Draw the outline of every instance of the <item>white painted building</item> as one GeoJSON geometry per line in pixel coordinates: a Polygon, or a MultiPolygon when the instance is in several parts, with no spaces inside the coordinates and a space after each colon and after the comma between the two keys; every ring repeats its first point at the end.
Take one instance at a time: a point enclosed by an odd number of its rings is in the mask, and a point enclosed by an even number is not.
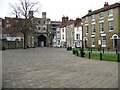
{"type": "Polygon", "coordinates": [[[60,36],[61,34],[60,43],[61,47],[66,47],[66,27],[64,26],[65,27],[61,27],[60,30],[60,36]]]}
{"type": "Polygon", "coordinates": [[[56,35],[56,47],[60,47],[61,46],[60,43],[60,39],[61,37],[60,32],[60,28],[57,28],[56,35]]]}
{"type": "Polygon", "coordinates": [[[78,26],[80,27],[74,27],[74,47],[82,47],[82,26],[78,26]]]}

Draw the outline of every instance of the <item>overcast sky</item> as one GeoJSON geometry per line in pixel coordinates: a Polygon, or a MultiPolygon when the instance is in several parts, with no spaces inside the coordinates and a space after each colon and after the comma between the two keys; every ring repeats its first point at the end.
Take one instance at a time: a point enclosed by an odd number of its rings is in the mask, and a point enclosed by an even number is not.
{"type": "MultiPolygon", "coordinates": [[[[37,0],[40,2],[41,6],[40,13],[37,13],[33,16],[37,17],[41,17],[41,12],[47,12],[47,18],[50,18],[52,20],[60,20],[60,22],[63,15],[65,16],[67,16],[71,19],[74,19],[78,17],[80,18],[85,15],[87,14],[89,9],[95,10],[103,7],[104,6],[104,2],[108,2],[109,4],[113,4],[120,1],[120,0],[37,0]]],[[[0,0],[0,17],[4,18],[6,15],[7,17],[14,16],[10,14],[11,10],[9,4],[9,3],[13,3],[13,4],[19,0],[0,0]]],[[[30,0],[33,1],[38,1],[36,0],[30,0]]]]}

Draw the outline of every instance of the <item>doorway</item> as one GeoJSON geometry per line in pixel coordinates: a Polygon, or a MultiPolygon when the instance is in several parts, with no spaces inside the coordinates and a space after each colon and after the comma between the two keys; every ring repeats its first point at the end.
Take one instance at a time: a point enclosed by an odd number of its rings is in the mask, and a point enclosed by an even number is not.
{"type": "Polygon", "coordinates": [[[40,35],[39,37],[38,35],[38,47],[46,47],[46,37],[44,35],[40,35]]]}

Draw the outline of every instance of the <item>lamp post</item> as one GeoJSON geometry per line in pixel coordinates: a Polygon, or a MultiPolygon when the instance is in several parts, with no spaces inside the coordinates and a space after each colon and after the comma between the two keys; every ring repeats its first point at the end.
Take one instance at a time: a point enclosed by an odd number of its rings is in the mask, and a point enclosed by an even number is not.
{"type": "Polygon", "coordinates": [[[85,55],[84,50],[83,39],[83,24],[81,24],[82,26],[82,44],[81,53],[81,57],[84,57],[84,53],[85,55]]]}

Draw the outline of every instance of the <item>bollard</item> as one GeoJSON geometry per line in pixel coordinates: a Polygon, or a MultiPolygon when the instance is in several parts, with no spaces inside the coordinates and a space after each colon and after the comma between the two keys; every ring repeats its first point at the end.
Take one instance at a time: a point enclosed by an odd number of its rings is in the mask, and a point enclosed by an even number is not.
{"type": "Polygon", "coordinates": [[[117,56],[117,61],[120,62],[120,58],[119,55],[120,53],[118,53],[117,56]]]}
{"type": "Polygon", "coordinates": [[[89,53],[89,60],[91,58],[90,54],[90,50],[89,53]]]}
{"type": "Polygon", "coordinates": [[[100,60],[102,60],[102,53],[100,51],[100,60]]]}
{"type": "Polygon", "coordinates": [[[116,55],[117,53],[117,48],[116,50],[116,55]]]}
{"type": "Polygon", "coordinates": [[[78,51],[76,51],[77,55],[78,57],[78,51]]]}

